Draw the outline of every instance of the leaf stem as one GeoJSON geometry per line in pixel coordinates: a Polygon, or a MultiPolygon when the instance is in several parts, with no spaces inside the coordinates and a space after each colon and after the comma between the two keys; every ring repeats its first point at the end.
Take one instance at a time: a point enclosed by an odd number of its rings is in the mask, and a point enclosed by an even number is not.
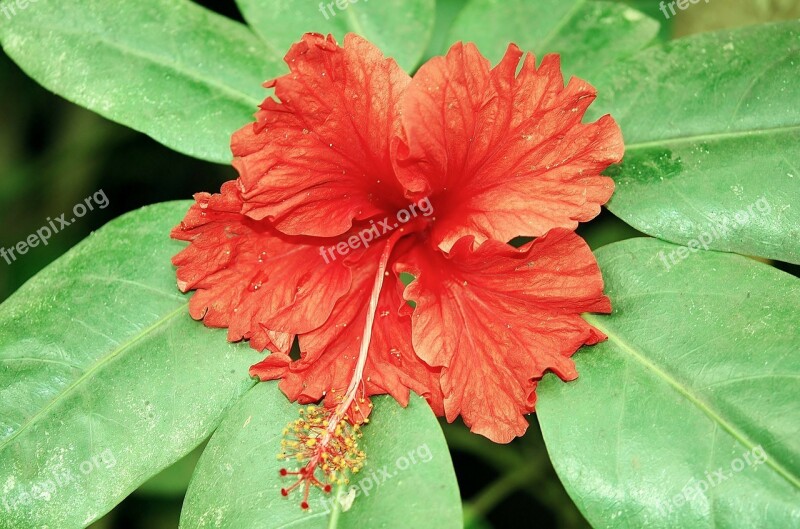
{"type": "MultiPolygon", "coordinates": [[[[483,517],[519,487],[525,483],[539,470],[538,466],[522,465],[515,470],[507,473],[495,481],[478,494],[476,498],[470,502],[470,508],[465,514],[465,518],[470,518],[483,517]]],[[[466,524],[469,520],[464,520],[466,524]]]]}

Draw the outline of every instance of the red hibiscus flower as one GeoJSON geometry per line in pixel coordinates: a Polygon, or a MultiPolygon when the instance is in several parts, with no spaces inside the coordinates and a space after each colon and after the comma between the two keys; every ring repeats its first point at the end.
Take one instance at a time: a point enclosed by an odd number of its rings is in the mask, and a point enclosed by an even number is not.
{"type": "Polygon", "coordinates": [[[513,45],[494,69],[472,44],[455,44],[446,56],[432,59],[411,78],[366,40],[349,34],[341,48],[332,37],[307,34],[285,56],[291,72],[266,84],[276,92],[262,104],[256,120],[233,135],[232,148],[240,178],[223,186],[220,194],[201,193],[172,237],[191,242],[174,260],[181,291],[197,290],[190,304],[192,316],[214,327],[227,327],[230,341],[246,339],[257,349],[272,352],[250,372],[263,380],[278,379],[287,397],[305,404],[322,400],[326,407],[347,413],[352,424],[363,421],[369,412],[369,396],[388,393],[405,405],[411,390],[425,396],[435,412],[451,421],[460,415],[473,431],[505,443],[527,430],[524,415],[534,410],[536,382],[550,369],[566,381],[578,376],[569,357],[580,347],[606,338],[579,316],[584,312],[610,312],[600,272],[589,247],[571,230],[596,216],[613,191],[613,181],[599,173],[623,157],[622,133],[609,115],[589,124],[581,121],[596,92],[588,83],[573,77],[565,87],[557,55],[546,56],[539,65],[513,45]],[[516,236],[537,237],[518,249],[507,243],[516,236]],[[401,272],[414,277],[407,287],[400,280],[401,272]],[[290,353],[297,337],[299,359],[290,353]]]}

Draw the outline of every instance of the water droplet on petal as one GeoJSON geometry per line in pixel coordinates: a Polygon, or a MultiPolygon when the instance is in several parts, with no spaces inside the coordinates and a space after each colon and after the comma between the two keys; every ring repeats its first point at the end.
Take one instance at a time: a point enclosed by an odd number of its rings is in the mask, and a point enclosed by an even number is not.
{"type": "Polygon", "coordinates": [[[390,349],[389,353],[394,363],[399,364],[403,363],[402,362],[401,354],[399,350],[399,349],[393,347],[393,348],[390,349]]]}

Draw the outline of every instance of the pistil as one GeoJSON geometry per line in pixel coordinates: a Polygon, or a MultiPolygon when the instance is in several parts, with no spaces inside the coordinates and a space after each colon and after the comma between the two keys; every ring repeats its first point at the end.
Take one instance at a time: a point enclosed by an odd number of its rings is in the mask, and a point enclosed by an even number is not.
{"type": "MultiPolygon", "coordinates": [[[[385,278],[389,273],[387,269],[391,253],[399,239],[408,234],[422,229],[423,224],[412,223],[400,228],[387,239],[378,264],[369,301],[366,320],[356,364],[349,385],[337,406],[329,411],[313,406],[300,410],[301,418],[291,423],[283,433],[288,437],[282,441],[283,452],[278,459],[295,459],[305,465],[297,471],[291,472],[284,468],[280,470],[280,476],[297,476],[296,483],[280,491],[285,497],[303,484],[303,499],[300,506],[307,510],[310,490],[313,486],[329,494],[334,483],[348,483],[348,474],[357,473],[363,466],[365,453],[359,450],[357,440],[361,437],[360,425],[350,423],[347,413],[363,386],[364,369],[368,355],[378,305],[385,278]],[[319,469],[322,476],[316,476],[319,469]]],[[[368,419],[364,418],[362,422],[367,423],[368,419]]]]}

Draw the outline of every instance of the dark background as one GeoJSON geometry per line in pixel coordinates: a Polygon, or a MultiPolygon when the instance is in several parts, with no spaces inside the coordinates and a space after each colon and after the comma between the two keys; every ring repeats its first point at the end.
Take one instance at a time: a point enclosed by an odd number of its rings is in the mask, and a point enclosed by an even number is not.
{"type": "MultiPolygon", "coordinates": [[[[167,149],[146,136],[116,124],[69,103],[40,87],[0,52],[0,246],[10,248],[46,223],[47,217],[56,217],[102,188],[111,203],[105,210],[96,209],[52,238],[47,246],[38,246],[10,265],[0,259],[0,302],[13,293],[19,286],[101,225],[122,214],[151,203],[188,198],[197,190],[217,190],[222,182],[237,177],[232,168],[192,159],[167,149]]],[[[490,526],[478,521],[472,527],[555,527],[567,529],[588,527],[560,485],[549,462],[534,416],[529,434],[508,446],[500,446],[470,434],[460,424],[445,427],[464,499],[487,515],[490,526]]],[[[200,450],[197,451],[141,488],[93,528],[125,528],[176,529],[184,492],[200,450]]],[[[800,3],[796,0],[714,0],[680,13],[668,25],[658,11],[658,1],[628,1],[667,25],[666,31],[672,36],[800,16],[800,3]]],[[[607,212],[580,231],[594,248],[638,233],[607,212]]],[[[233,18],[241,18],[232,1],[205,1],[197,2],[233,18]]],[[[796,274],[798,268],[778,263],[778,267],[796,274]]]]}

